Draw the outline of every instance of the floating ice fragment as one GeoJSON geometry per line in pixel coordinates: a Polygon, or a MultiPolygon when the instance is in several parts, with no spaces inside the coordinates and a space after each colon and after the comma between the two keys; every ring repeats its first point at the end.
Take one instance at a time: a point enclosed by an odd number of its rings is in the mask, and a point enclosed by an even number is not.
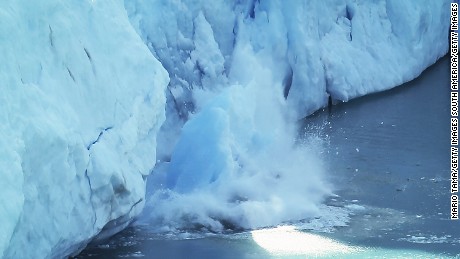
{"type": "Polygon", "coordinates": [[[357,211],[361,211],[365,210],[365,207],[360,205],[354,204],[348,204],[350,205],[346,205],[345,207],[351,210],[357,211]]]}

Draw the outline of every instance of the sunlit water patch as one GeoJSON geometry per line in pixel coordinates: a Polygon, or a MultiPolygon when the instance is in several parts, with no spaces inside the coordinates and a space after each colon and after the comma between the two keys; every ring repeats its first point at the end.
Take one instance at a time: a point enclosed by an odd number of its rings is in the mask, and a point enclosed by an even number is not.
{"type": "Polygon", "coordinates": [[[256,230],[251,232],[253,240],[260,246],[267,250],[270,254],[283,256],[288,255],[323,256],[329,254],[334,254],[338,255],[343,254],[347,254],[359,251],[359,248],[346,245],[331,239],[310,233],[302,232],[298,230],[293,226],[280,226],[275,228],[269,229],[256,230]]]}

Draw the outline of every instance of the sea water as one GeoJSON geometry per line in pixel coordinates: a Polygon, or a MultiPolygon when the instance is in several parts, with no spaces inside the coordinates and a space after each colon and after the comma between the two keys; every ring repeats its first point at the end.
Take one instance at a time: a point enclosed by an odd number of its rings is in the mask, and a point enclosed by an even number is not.
{"type": "Polygon", "coordinates": [[[284,222],[276,227],[235,233],[179,232],[158,234],[146,225],[134,225],[103,243],[92,246],[83,251],[77,258],[268,258],[272,257],[295,258],[445,258],[458,256],[460,252],[460,222],[450,221],[449,114],[449,59],[443,58],[416,79],[392,90],[364,97],[319,111],[301,122],[300,143],[304,136],[317,135],[324,146],[321,156],[326,161],[329,181],[334,187],[334,195],[327,200],[322,208],[322,217],[294,222],[284,222]]]}

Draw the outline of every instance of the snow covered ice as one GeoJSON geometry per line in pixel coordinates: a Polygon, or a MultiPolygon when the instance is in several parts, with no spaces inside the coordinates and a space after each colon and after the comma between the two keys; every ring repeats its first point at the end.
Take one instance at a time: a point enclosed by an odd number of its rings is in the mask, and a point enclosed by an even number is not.
{"type": "Polygon", "coordinates": [[[192,225],[199,225],[218,232],[229,226],[254,228],[317,215],[322,201],[331,191],[320,155],[321,141],[313,136],[305,143],[296,143],[297,130],[295,121],[326,105],[329,95],[335,101],[346,101],[366,94],[391,88],[416,77],[448,51],[449,1],[287,1],[242,0],[238,1],[134,0],[64,2],[51,0],[29,1],[20,0],[0,2],[0,58],[0,158],[0,258],[37,258],[64,257],[81,250],[90,240],[113,234],[127,225],[141,211],[146,199],[148,204],[141,221],[166,229],[188,228],[192,225]],[[163,162],[147,180],[153,188],[151,196],[145,197],[145,180],[158,158],[163,162]]]}

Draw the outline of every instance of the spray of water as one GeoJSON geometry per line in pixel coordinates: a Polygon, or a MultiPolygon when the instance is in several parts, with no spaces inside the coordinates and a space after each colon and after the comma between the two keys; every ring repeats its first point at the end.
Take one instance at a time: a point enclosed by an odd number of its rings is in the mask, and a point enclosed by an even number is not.
{"type": "Polygon", "coordinates": [[[250,46],[241,46],[233,61],[233,66],[239,68],[230,72],[231,84],[218,93],[210,93],[202,90],[194,92],[195,103],[199,110],[184,125],[179,139],[172,154],[170,162],[163,163],[153,174],[148,183],[151,190],[142,221],[147,222],[161,230],[172,231],[184,229],[205,230],[220,232],[229,229],[249,229],[277,224],[281,222],[307,218],[318,215],[318,206],[330,192],[329,186],[323,181],[324,167],[321,157],[322,141],[316,136],[304,138],[303,142],[295,141],[298,131],[297,126],[283,96],[282,80],[273,75],[272,70],[263,59],[259,58],[250,46]],[[240,69],[243,64],[251,69],[240,69]]]}

